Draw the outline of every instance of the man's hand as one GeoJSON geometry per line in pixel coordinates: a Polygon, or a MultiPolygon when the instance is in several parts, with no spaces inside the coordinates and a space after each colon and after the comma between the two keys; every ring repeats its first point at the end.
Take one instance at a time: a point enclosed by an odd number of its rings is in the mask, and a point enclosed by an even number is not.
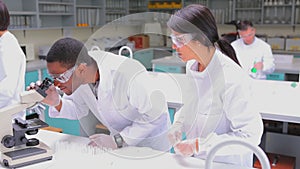
{"type": "Polygon", "coordinates": [[[94,134],[89,137],[91,141],[89,144],[89,145],[94,146],[105,148],[117,149],[117,145],[113,137],[113,136],[108,135],[104,134],[94,134]]]}
{"type": "Polygon", "coordinates": [[[54,106],[54,107],[59,105],[60,103],[60,96],[55,86],[53,85],[52,85],[44,92],[48,95],[41,101],[44,103],[50,106],[54,106]]]}
{"type": "MultiPolygon", "coordinates": [[[[60,96],[55,86],[53,85],[51,85],[45,92],[47,95],[41,102],[50,106],[54,106],[54,107],[59,105],[60,103],[60,96]]],[[[32,82],[29,86],[26,87],[27,92],[29,90],[34,90],[38,89],[38,88],[42,83],[39,81],[35,82],[37,83],[32,82]]]]}
{"type": "Polygon", "coordinates": [[[169,131],[168,132],[168,136],[169,142],[172,144],[170,145],[174,145],[176,144],[182,140],[182,124],[178,122],[175,122],[171,127],[169,131]]]}
{"type": "Polygon", "coordinates": [[[257,69],[255,70],[263,70],[263,62],[256,62],[253,67],[257,69]]]}
{"type": "Polygon", "coordinates": [[[198,138],[195,139],[185,140],[176,144],[175,146],[174,144],[174,151],[177,153],[175,154],[179,154],[185,157],[192,156],[194,154],[199,152],[199,143],[198,138]]]}

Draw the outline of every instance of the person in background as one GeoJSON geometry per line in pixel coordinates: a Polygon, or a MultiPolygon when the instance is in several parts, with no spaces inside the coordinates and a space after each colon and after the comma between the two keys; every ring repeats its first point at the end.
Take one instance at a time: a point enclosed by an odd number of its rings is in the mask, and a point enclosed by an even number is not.
{"type": "MultiPolygon", "coordinates": [[[[16,38],[12,33],[8,31],[8,27],[10,23],[10,17],[9,12],[4,2],[0,0],[0,60],[3,62],[0,69],[1,73],[3,79],[0,82],[0,109],[10,105],[20,102],[20,93],[25,90],[25,78],[26,58],[16,38]]],[[[20,117],[25,119],[25,111],[19,113],[14,117],[20,117]]]]}
{"type": "MultiPolygon", "coordinates": [[[[226,40],[219,38],[218,32],[215,20],[210,10],[206,7],[199,4],[193,4],[183,8],[172,15],[167,24],[171,31],[171,39],[173,43],[172,47],[177,51],[182,61],[187,62],[186,67],[187,76],[192,77],[197,85],[198,90],[190,93],[191,102],[184,104],[181,111],[175,114],[175,120],[169,132],[168,137],[170,142],[173,146],[176,153],[185,156],[193,156],[199,158],[205,159],[209,150],[216,144],[223,140],[232,139],[240,139],[256,146],[259,145],[263,131],[263,125],[261,115],[248,102],[251,95],[249,91],[251,79],[240,67],[233,48],[226,40]],[[182,139],[182,133],[186,133],[186,140],[182,139]]],[[[215,161],[222,162],[249,167],[252,167],[253,153],[244,148],[228,146],[218,152],[215,161]]]]}
{"type": "Polygon", "coordinates": [[[238,59],[242,67],[252,78],[257,79],[266,79],[266,75],[269,74],[273,73],[275,69],[274,59],[270,45],[265,42],[257,37],[255,36],[256,32],[256,30],[253,26],[252,22],[247,20],[236,23],[237,24],[237,28],[240,38],[232,42],[231,44],[235,50],[238,59]]]}
{"type": "Polygon", "coordinates": [[[166,151],[170,149],[169,143],[167,137],[167,132],[170,126],[170,120],[166,101],[163,94],[156,90],[151,90],[151,84],[143,83],[147,81],[148,73],[143,65],[137,61],[126,57],[103,51],[98,50],[88,51],[82,42],[72,38],[62,38],[55,42],[49,51],[46,58],[49,75],[54,79],[54,86],[52,86],[46,91],[47,97],[42,101],[50,106],[49,111],[49,116],[53,118],[79,119],[87,115],[91,111],[103,125],[107,127],[111,135],[101,134],[94,134],[90,136],[90,145],[114,149],[129,145],[129,146],[150,147],[157,150],[166,151]],[[59,88],[64,94],[62,99],[56,90],[55,86],[59,88]]]}

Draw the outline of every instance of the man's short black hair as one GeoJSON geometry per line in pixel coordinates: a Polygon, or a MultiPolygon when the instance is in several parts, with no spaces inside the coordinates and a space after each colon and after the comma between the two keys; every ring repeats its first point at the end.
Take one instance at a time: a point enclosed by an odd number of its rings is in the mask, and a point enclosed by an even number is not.
{"type": "Polygon", "coordinates": [[[253,23],[252,22],[248,20],[244,20],[244,21],[237,22],[237,30],[245,31],[246,30],[250,27],[253,27],[253,23]]]}
{"type": "Polygon", "coordinates": [[[7,30],[10,23],[10,17],[9,12],[5,4],[2,0],[0,0],[0,31],[4,31],[7,30]]]}
{"type": "Polygon", "coordinates": [[[88,64],[92,63],[92,59],[88,54],[87,48],[84,45],[81,41],[71,38],[63,38],[58,40],[53,44],[48,53],[46,59],[47,62],[59,62],[65,66],[66,68],[70,68],[73,67],[80,59],[80,63],[86,63],[88,64]]]}

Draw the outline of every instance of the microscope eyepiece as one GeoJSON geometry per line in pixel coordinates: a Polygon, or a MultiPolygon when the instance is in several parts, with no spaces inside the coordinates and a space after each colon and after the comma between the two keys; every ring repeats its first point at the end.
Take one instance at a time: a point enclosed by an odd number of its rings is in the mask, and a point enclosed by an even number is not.
{"type": "Polygon", "coordinates": [[[53,81],[51,79],[47,78],[46,78],[42,81],[41,85],[38,86],[36,90],[36,91],[44,97],[48,96],[47,95],[45,92],[53,83],[53,81]]]}

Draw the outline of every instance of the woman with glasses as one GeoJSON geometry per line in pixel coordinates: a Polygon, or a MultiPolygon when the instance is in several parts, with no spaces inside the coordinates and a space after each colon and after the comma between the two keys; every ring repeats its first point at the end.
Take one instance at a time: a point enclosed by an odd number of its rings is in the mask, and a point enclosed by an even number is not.
{"type": "Polygon", "coordinates": [[[255,36],[256,30],[253,26],[252,22],[247,20],[243,21],[242,21],[237,24],[237,28],[240,38],[236,40],[231,44],[235,50],[238,59],[241,65],[241,66],[250,76],[251,77],[255,79],[266,79],[266,75],[274,72],[275,68],[274,59],[271,48],[269,44],[260,39],[255,36]]]}
{"type": "MultiPolygon", "coordinates": [[[[234,50],[228,42],[219,38],[218,32],[215,20],[210,10],[205,6],[193,4],[183,8],[172,15],[167,24],[171,31],[171,38],[173,42],[173,47],[177,52],[179,56],[186,63],[186,71],[188,76],[193,78],[198,87],[197,91],[190,92],[191,101],[185,103],[181,111],[174,116],[176,120],[173,124],[168,136],[169,140],[173,146],[176,153],[186,156],[193,156],[199,158],[206,158],[208,152],[214,145],[223,140],[235,138],[241,139],[255,145],[259,145],[263,130],[262,120],[259,114],[248,102],[250,101],[249,84],[251,79],[243,72],[236,58],[234,50]],[[186,140],[182,140],[182,133],[186,133],[186,140]]],[[[253,153],[243,148],[233,147],[228,147],[219,151],[215,159],[217,161],[251,167],[252,163],[253,153]]]]}
{"type": "MultiPolygon", "coordinates": [[[[51,106],[49,110],[49,116],[55,118],[80,119],[85,116],[91,111],[99,121],[108,128],[110,135],[102,134],[87,133],[91,140],[90,145],[113,149],[120,148],[127,145],[131,146],[150,147],[157,150],[166,151],[170,149],[166,134],[170,126],[170,121],[166,102],[164,97],[161,92],[152,89],[148,81],[148,73],[143,65],[137,61],[126,57],[103,51],[97,50],[88,51],[84,44],[77,40],[72,38],[64,38],[55,42],[49,51],[46,58],[49,75],[54,79],[54,85],[60,89],[64,94],[61,99],[53,85],[46,91],[47,97],[42,101],[51,106]]],[[[87,127],[82,126],[83,130],[87,127]]]]}

